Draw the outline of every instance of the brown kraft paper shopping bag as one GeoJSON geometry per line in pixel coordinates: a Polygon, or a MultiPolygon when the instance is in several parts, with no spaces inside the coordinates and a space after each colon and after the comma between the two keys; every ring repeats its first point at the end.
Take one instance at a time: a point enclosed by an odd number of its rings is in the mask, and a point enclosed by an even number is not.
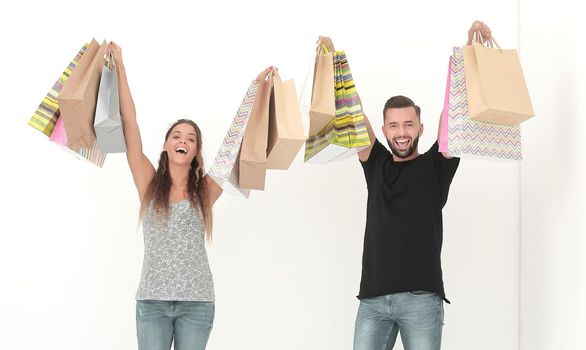
{"type": "Polygon", "coordinates": [[[93,127],[97,98],[99,84],[102,70],[104,66],[104,55],[107,44],[105,40],[100,46],[94,38],[92,41],[58,97],[58,101],[66,132],[68,136],[68,146],[75,148],[92,148],[96,139],[93,127]]]}
{"type": "Polygon", "coordinates": [[[269,106],[272,87],[272,72],[270,68],[260,73],[256,80],[260,83],[248,121],[240,152],[239,167],[240,167],[239,180],[240,188],[247,189],[264,190],[265,185],[267,153],[269,118],[269,106]]]}
{"type": "MultiPolygon", "coordinates": [[[[518,55],[516,50],[505,50],[498,48],[486,47],[475,41],[472,46],[467,46],[463,48],[467,95],[470,118],[475,120],[506,125],[517,125],[532,117],[534,113],[518,55]]],[[[493,45],[494,41],[489,40],[489,45],[493,45]]]]}
{"type": "Polygon", "coordinates": [[[317,49],[315,63],[313,82],[311,105],[309,114],[310,120],[309,135],[315,135],[332,120],[335,116],[336,109],[335,104],[335,89],[333,59],[333,52],[328,52],[324,45],[320,44],[317,49]]]}
{"type": "Polygon", "coordinates": [[[293,79],[282,81],[276,68],[273,74],[273,93],[271,97],[271,105],[269,119],[269,137],[268,148],[267,169],[274,169],[285,170],[289,168],[305,141],[305,137],[299,104],[295,85],[293,79]]]}

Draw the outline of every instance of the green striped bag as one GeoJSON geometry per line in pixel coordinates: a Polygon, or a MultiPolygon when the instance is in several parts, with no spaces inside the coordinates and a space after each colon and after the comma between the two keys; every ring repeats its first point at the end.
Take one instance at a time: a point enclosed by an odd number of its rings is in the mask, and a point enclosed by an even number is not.
{"type": "Polygon", "coordinates": [[[308,138],[305,149],[305,162],[310,163],[324,164],[334,160],[346,159],[369,146],[370,142],[365,120],[360,101],[352,76],[346,56],[344,51],[337,51],[334,56],[334,66],[336,117],[331,121],[317,134],[308,138]]]}
{"type": "Polygon", "coordinates": [[[34,128],[44,133],[45,135],[50,136],[54,128],[60,113],[57,100],[59,94],[61,90],[73,71],[81,57],[84,53],[88,46],[87,42],[69,64],[50,90],[46,95],[30,119],[28,124],[34,128]]]}

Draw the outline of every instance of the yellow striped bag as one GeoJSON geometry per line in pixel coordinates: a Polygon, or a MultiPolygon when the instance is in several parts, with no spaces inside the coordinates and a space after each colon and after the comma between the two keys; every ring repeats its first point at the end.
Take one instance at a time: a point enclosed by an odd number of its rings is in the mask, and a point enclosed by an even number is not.
{"type": "Polygon", "coordinates": [[[78,62],[89,45],[85,44],[64,71],[46,95],[30,119],[28,124],[34,128],[44,133],[45,135],[50,136],[54,128],[60,113],[57,100],[59,94],[75,68],[78,62]]]}
{"type": "Polygon", "coordinates": [[[305,155],[305,162],[312,163],[324,164],[334,160],[340,160],[348,158],[369,146],[370,142],[361,103],[352,77],[347,59],[344,51],[337,51],[334,56],[334,65],[336,117],[331,121],[316,135],[310,136],[306,142],[305,155]]]}

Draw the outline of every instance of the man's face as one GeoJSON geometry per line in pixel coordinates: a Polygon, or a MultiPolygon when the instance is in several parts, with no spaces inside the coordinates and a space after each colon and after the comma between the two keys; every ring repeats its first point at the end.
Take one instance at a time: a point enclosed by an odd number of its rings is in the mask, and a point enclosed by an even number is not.
{"type": "Polygon", "coordinates": [[[406,107],[402,108],[391,108],[386,111],[384,118],[383,132],[392,151],[395,161],[405,161],[413,159],[419,155],[418,150],[418,141],[423,131],[423,124],[421,124],[414,107],[406,107]]]}

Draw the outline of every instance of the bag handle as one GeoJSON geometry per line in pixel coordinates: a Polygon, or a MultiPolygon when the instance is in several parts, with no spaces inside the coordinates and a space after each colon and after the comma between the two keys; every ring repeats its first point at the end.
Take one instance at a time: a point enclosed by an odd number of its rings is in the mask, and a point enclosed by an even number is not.
{"type": "Polygon", "coordinates": [[[111,70],[116,67],[116,65],[111,49],[107,54],[107,66],[109,70],[111,70]]]}
{"type": "Polygon", "coordinates": [[[482,45],[490,48],[494,48],[496,46],[502,53],[502,50],[500,46],[493,36],[490,36],[486,41],[486,45],[484,39],[480,31],[476,31],[473,35],[473,42],[476,42],[482,45]]]}
{"type": "Polygon", "coordinates": [[[273,66],[270,66],[264,70],[259,74],[255,80],[258,83],[268,80],[274,74],[277,69],[277,68],[273,66]]]}
{"type": "Polygon", "coordinates": [[[272,69],[271,73],[272,77],[278,80],[280,80],[279,70],[278,68],[273,66],[272,69]]]}
{"type": "Polygon", "coordinates": [[[324,53],[326,54],[330,52],[323,41],[319,40],[316,46],[316,54],[324,53]]]}

